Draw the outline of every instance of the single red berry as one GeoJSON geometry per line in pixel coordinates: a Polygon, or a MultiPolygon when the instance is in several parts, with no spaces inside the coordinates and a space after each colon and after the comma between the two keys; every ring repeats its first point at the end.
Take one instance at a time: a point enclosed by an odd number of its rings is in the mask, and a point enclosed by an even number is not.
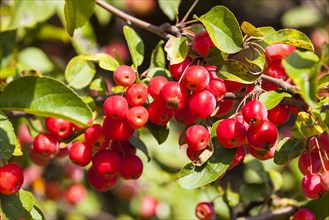
{"type": "Polygon", "coordinates": [[[8,163],[0,168],[0,193],[3,194],[8,195],[12,195],[18,192],[21,188],[23,184],[24,180],[24,175],[22,167],[18,164],[16,163],[8,163]]]}
{"type": "Polygon", "coordinates": [[[169,109],[165,108],[164,104],[160,101],[159,100],[155,100],[149,105],[147,109],[149,114],[149,119],[152,123],[160,125],[165,125],[169,122],[173,115],[173,111],[172,111],[169,109]]]}
{"type": "Polygon", "coordinates": [[[125,96],[127,100],[127,101],[130,106],[140,106],[144,104],[145,104],[146,101],[148,96],[148,90],[146,86],[142,84],[136,83],[132,85],[127,88],[125,96]]]}
{"type": "Polygon", "coordinates": [[[280,125],[286,123],[289,119],[291,110],[290,112],[290,110],[289,106],[281,104],[280,104],[275,107],[269,110],[268,111],[268,120],[272,122],[272,123],[276,125],[280,125]]]}
{"type": "Polygon", "coordinates": [[[205,150],[202,150],[196,151],[192,149],[189,147],[187,147],[186,152],[187,157],[192,161],[196,161],[199,160],[200,156],[203,152],[205,150]]]}
{"type": "Polygon", "coordinates": [[[125,157],[127,155],[135,155],[137,150],[138,149],[134,146],[128,141],[112,141],[110,148],[112,150],[117,152],[121,158],[125,157]]]}
{"type": "Polygon", "coordinates": [[[141,175],[143,171],[143,165],[142,161],[138,156],[134,155],[127,155],[123,158],[122,159],[122,163],[119,172],[121,176],[125,179],[138,179],[141,175]]]}
{"type": "Polygon", "coordinates": [[[87,191],[85,187],[82,184],[78,183],[74,183],[69,186],[69,187],[64,190],[64,197],[65,201],[73,205],[76,205],[80,203],[85,199],[87,195],[87,191]]]}
{"type": "Polygon", "coordinates": [[[86,145],[93,149],[93,150],[98,151],[104,149],[106,149],[109,143],[109,141],[104,135],[102,126],[99,124],[95,124],[85,130],[85,141],[86,145]]]}
{"type": "Polygon", "coordinates": [[[207,53],[210,48],[215,46],[209,35],[210,34],[206,31],[204,31],[195,35],[195,36],[192,41],[191,46],[192,50],[203,57],[206,57],[207,53]]]}
{"type": "Polygon", "coordinates": [[[195,65],[187,68],[186,72],[184,74],[182,79],[182,83],[188,90],[193,91],[200,91],[206,88],[209,83],[210,79],[208,70],[202,66],[195,65]]]}
{"type": "Polygon", "coordinates": [[[190,125],[194,123],[196,119],[196,117],[192,115],[189,109],[187,108],[184,109],[180,111],[176,111],[174,112],[174,116],[177,122],[181,123],[183,125],[190,125]]]}
{"type": "Polygon", "coordinates": [[[105,192],[110,190],[114,188],[118,181],[118,175],[115,175],[110,178],[105,178],[97,174],[93,168],[91,166],[87,172],[87,178],[90,185],[96,190],[101,192],[105,192]]]}
{"type": "Polygon", "coordinates": [[[264,120],[261,124],[255,125],[249,127],[247,133],[247,137],[249,145],[257,150],[267,150],[274,146],[276,143],[278,136],[278,131],[276,126],[272,123],[270,121],[264,120]]]}
{"type": "Polygon", "coordinates": [[[244,126],[238,120],[231,118],[227,118],[229,119],[225,119],[220,122],[219,123],[216,129],[216,134],[220,144],[227,148],[232,148],[239,147],[246,143],[246,130],[244,126]]]}
{"type": "Polygon", "coordinates": [[[105,120],[103,122],[103,127],[104,133],[107,138],[111,140],[127,140],[131,138],[134,133],[135,130],[127,123],[126,119],[124,119],[120,121],[112,121],[107,118],[105,118],[105,120]]]}
{"type": "Polygon", "coordinates": [[[210,220],[215,218],[215,211],[212,203],[208,202],[201,202],[199,203],[198,203],[195,209],[195,214],[198,219],[199,220],[210,220]]]}
{"type": "Polygon", "coordinates": [[[128,103],[125,97],[124,97],[120,95],[115,95],[107,98],[104,103],[103,109],[106,116],[109,120],[116,121],[121,121],[125,117],[129,107],[128,108],[128,103]]]}
{"type": "Polygon", "coordinates": [[[257,100],[251,100],[244,105],[242,109],[242,113],[244,120],[245,121],[249,124],[251,125],[255,125],[259,124],[267,118],[268,114],[267,110],[263,103],[261,101],[257,100]]]}
{"type": "Polygon", "coordinates": [[[209,132],[204,126],[196,124],[197,125],[193,125],[188,128],[185,133],[185,139],[188,146],[190,148],[195,151],[197,151],[204,150],[208,145],[210,139],[210,135],[209,132]]]}
{"type": "Polygon", "coordinates": [[[312,211],[306,208],[302,208],[300,209],[293,214],[292,219],[293,220],[316,220],[316,217],[312,211]]]}
{"type": "Polygon", "coordinates": [[[201,91],[195,92],[191,95],[189,100],[188,103],[188,107],[192,115],[197,118],[205,118],[211,115],[214,111],[216,107],[216,101],[214,96],[207,90],[203,90],[201,91]]]}
{"type": "Polygon", "coordinates": [[[269,61],[278,59],[282,59],[286,57],[296,50],[296,47],[291,45],[285,44],[272,44],[268,46],[265,49],[266,60],[269,62],[269,61]]]}
{"type": "Polygon", "coordinates": [[[124,87],[128,87],[132,85],[135,82],[136,78],[136,74],[134,70],[129,66],[125,65],[123,65],[119,67],[113,72],[113,78],[115,82],[116,83],[124,87]]]}
{"type": "Polygon", "coordinates": [[[267,150],[257,150],[254,148],[248,145],[248,149],[250,154],[254,157],[260,160],[268,160],[273,158],[274,156],[276,147],[274,146],[273,146],[267,150]]]}
{"type": "Polygon", "coordinates": [[[105,178],[111,178],[118,173],[121,165],[121,158],[117,152],[116,151],[108,150],[102,150],[100,151],[99,151],[93,156],[92,161],[92,165],[96,173],[101,176],[105,178]]]}
{"type": "Polygon", "coordinates": [[[243,145],[239,147],[238,146],[237,151],[232,161],[231,162],[231,163],[227,169],[229,170],[241,163],[244,159],[247,153],[246,147],[243,145]]]}
{"type": "Polygon", "coordinates": [[[180,80],[181,77],[183,73],[184,73],[188,66],[190,66],[193,61],[190,57],[187,56],[181,63],[173,64],[169,65],[169,70],[174,79],[178,80],[176,81],[180,80]]]}
{"type": "Polygon", "coordinates": [[[324,195],[325,191],[322,186],[321,183],[321,178],[320,174],[316,173],[312,173],[304,176],[302,180],[302,191],[305,196],[311,199],[318,199],[324,195]]]}
{"type": "Polygon", "coordinates": [[[126,115],[126,120],[129,125],[134,129],[138,129],[141,128],[146,125],[146,124],[148,120],[149,114],[146,108],[142,106],[136,106],[129,109],[126,115]]]}
{"type": "Polygon", "coordinates": [[[59,144],[56,138],[50,134],[39,133],[35,138],[33,142],[33,147],[36,152],[44,157],[46,157],[50,158],[55,156],[58,152],[59,148],[59,144]]]}
{"type": "MultiPolygon", "coordinates": [[[[288,78],[288,77],[284,68],[281,63],[282,60],[281,59],[277,59],[270,62],[265,69],[264,74],[278,79],[287,80],[288,78]]],[[[268,91],[273,90],[275,90],[279,88],[279,86],[273,83],[266,80],[263,80],[262,83],[262,88],[268,91]]]]}
{"type": "Polygon", "coordinates": [[[75,164],[83,167],[87,165],[88,165],[92,158],[92,149],[82,142],[76,142],[72,144],[70,148],[69,155],[70,160],[75,164]]]}
{"type": "Polygon", "coordinates": [[[321,168],[322,167],[320,158],[318,152],[303,152],[300,156],[298,160],[298,167],[302,174],[305,175],[312,173],[316,173],[320,172],[321,168]]]}
{"type": "Polygon", "coordinates": [[[58,139],[61,140],[70,136],[73,130],[73,125],[71,122],[61,119],[49,117],[47,117],[45,123],[46,129],[47,127],[48,132],[58,139]]]}
{"type": "Polygon", "coordinates": [[[218,102],[219,106],[219,107],[215,115],[215,117],[220,117],[220,118],[226,115],[230,112],[232,111],[234,105],[234,101],[230,99],[225,99],[218,102]]]}
{"type": "Polygon", "coordinates": [[[160,92],[160,99],[163,103],[166,108],[173,110],[182,110],[186,107],[189,94],[188,93],[187,89],[180,83],[172,81],[165,84],[162,88],[160,92]]]}
{"type": "Polygon", "coordinates": [[[148,85],[148,92],[153,98],[154,99],[159,99],[160,93],[160,91],[165,84],[168,83],[168,79],[162,76],[154,76],[150,81],[148,85]]]}
{"type": "Polygon", "coordinates": [[[222,79],[218,78],[219,79],[214,79],[210,80],[210,81],[206,88],[209,92],[213,94],[217,102],[221,101],[224,97],[226,93],[226,87],[224,81],[222,79]]]}

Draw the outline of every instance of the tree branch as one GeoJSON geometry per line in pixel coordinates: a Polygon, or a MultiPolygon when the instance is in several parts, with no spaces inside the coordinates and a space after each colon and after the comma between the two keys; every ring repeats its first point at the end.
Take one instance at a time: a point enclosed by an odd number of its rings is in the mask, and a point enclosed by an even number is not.
{"type": "Polygon", "coordinates": [[[299,93],[299,88],[296,86],[290,84],[290,83],[283,81],[285,80],[280,79],[265,75],[266,74],[262,74],[261,77],[261,79],[263,79],[273,83],[279,86],[283,89],[291,93],[299,93]]]}
{"type": "Polygon", "coordinates": [[[96,4],[98,5],[109,12],[117,17],[122,19],[126,21],[128,24],[132,24],[136,26],[151,32],[159,36],[164,39],[168,40],[168,39],[174,35],[172,35],[164,31],[162,27],[156,26],[145,21],[141,20],[126,13],[101,0],[96,0],[96,4]]]}

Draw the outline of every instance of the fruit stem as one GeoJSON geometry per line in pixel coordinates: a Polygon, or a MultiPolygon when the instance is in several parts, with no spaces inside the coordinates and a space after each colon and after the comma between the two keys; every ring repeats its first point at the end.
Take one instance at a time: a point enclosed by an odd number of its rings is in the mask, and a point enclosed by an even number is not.
{"type": "Polygon", "coordinates": [[[180,23],[177,25],[181,24],[185,24],[184,23],[187,19],[190,14],[197,4],[199,0],[195,0],[195,1],[184,16],[180,23]]]}
{"type": "MultiPolygon", "coordinates": [[[[321,164],[325,172],[327,172],[327,170],[323,160],[321,150],[319,144],[318,138],[316,135],[315,140],[315,141],[318,152],[320,158],[321,164]]],[[[324,151],[325,153],[325,150],[324,151]]]]}

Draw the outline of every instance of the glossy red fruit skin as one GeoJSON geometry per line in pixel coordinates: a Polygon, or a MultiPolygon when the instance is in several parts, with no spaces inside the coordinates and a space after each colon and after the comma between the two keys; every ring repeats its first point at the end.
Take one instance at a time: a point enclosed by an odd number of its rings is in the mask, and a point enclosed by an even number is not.
{"type": "Polygon", "coordinates": [[[105,178],[111,178],[118,173],[121,165],[121,158],[119,155],[116,151],[106,150],[103,150],[99,151],[93,156],[92,161],[92,166],[97,174],[105,178]]]}
{"type": "Polygon", "coordinates": [[[147,196],[143,196],[141,203],[140,212],[140,216],[143,218],[151,218],[155,216],[156,216],[156,211],[158,203],[158,200],[155,198],[151,196],[145,195],[147,196]]]}
{"type": "Polygon", "coordinates": [[[210,139],[210,135],[209,132],[204,126],[196,124],[197,125],[193,125],[188,128],[185,133],[185,139],[188,146],[190,148],[195,151],[200,151],[205,149],[208,145],[210,139]]]}
{"type": "Polygon", "coordinates": [[[248,91],[248,86],[249,85],[238,82],[228,80],[224,80],[225,86],[226,86],[226,90],[229,92],[231,92],[236,93],[234,92],[244,93],[248,91]]]}
{"type": "Polygon", "coordinates": [[[206,89],[214,95],[216,102],[217,102],[221,101],[224,97],[226,93],[226,87],[224,81],[222,79],[218,78],[219,79],[214,79],[210,80],[210,81],[207,86],[206,89]]]}
{"type": "Polygon", "coordinates": [[[311,199],[317,199],[323,196],[325,192],[321,184],[321,179],[320,174],[316,173],[312,173],[314,174],[308,174],[303,177],[302,182],[302,191],[305,196],[311,199]]]}
{"type": "Polygon", "coordinates": [[[103,128],[105,136],[109,139],[114,140],[127,140],[131,138],[134,133],[135,130],[131,127],[129,125],[126,120],[127,119],[124,119],[120,121],[112,121],[107,118],[105,118],[103,122],[103,128]]]}
{"type": "Polygon", "coordinates": [[[129,109],[126,115],[126,120],[129,125],[134,129],[139,129],[146,125],[146,124],[148,120],[149,114],[146,108],[142,106],[136,106],[129,109]]]}
{"type": "Polygon", "coordinates": [[[206,57],[207,53],[210,48],[215,46],[209,35],[210,34],[206,31],[204,31],[195,35],[195,36],[192,41],[191,46],[192,50],[203,57],[206,57]]]}
{"type": "Polygon", "coordinates": [[[138,84],[136,83],[132,85],[127,88],[125,96],[127,100],[127,101],[130,106],[140,106],[144,104],[145,104],[146,101],[148,96],[148,90],[146,86],[142,84],[138,84]]]}
{"type": "Polygon", "coordinates": [[[316,220],[316,216],[314,215],[312,211],[306,208],[302,208],[300,209],[293,214],[292,219],[293,220],[316,220]]]}
{"type": "Polygon", "coordinates": [[[182,110],[186,107],[188,98],[189,95],[187,90],[182,84],[177,82],[171,81],[164,85],[160,91],[160,99],[163,103],[166,108],[173,110],[182,110]]]}
{"type": "Polygon", "coordinates": [[[214,96],[207,90],[201,90],[203,91],[194,92],[190,97],[188,103],[188,107],[192,115],[197,118],[205,118],[211,115],[214,111],[216,107],[216,101],[214,96]]]}
{"type": "Polygon", "coordinates": [[[245,122],[246,122],[251,125],[257,125],[259,124],[267,118],[268,114],[267,110],[263,103],[261,101],[257,100],[252,100],[248,102],[242,107],[242,114],[245,122]]]}
{"type": "Polygon", "coordinates": [[[215,218],[215,211],[212,203],[208,202],[201,202],[199,203],[198,203],[195,209],[195,214],[198,219],[199,220],[210,220],[215,218]]]}
{"type": "Polygon", "coordinates": [[[255,125],[249,127],[247,133],[247,139],[250,147],[252,147],[257,150],[268,150],[275,145],[278,137],[278,131],[276,126],[272,123],[270,121],[264,120],[261,124],[255,125]]]}
{"type": "Polygon", "coordinates": [[[83,167],[89,164],[89,163],[92,159],[92,149],[89,147],[83,142],[76,142],[72,144],[70,148],[69,155],[70,160],[75,164],[83,167]]]}
{"type": "Polygon", "coordinates": [[[191,65],[193,61],[190,57],[187,56],[181,63],[173,64],[169,65],[169,70],[171,74],[175,80],[179,81],[182,75],[187,68],[187,67],[191,65]]]}
{"type": "Polygon", "coordinates": [[[95,124],[85,130],[85,141],[86,145],[93,149],[93,150],[97,151],[101,150],[106,149],[109,143],[109,140],[105,137],[102,126],[99,124],[95,124]]]}
{"type": "Polygon", "coordinates": [[[73,128],[73,124],[72,123],[62,119],[53,118],[51,117],[47,117],[45,123],[45,125],[49,133],[51,134],[59,140],[61,140],[70,136],[72,132],[73,128]]]}
{"type": "Polygon", "coordinates": [[[248,150],[251,155],[259,160],[263,160],[261,161],[268,160],[274,158],[275,151],[276,147],[274,146],[270,148],[267,150],[257,150],[250,146],[248,146],[248,150]]]}
{"type": "Polygon", "coordinates": [[[87,191],[85,187],[82,184],[78,183],[73,183],[66,189],[65,190],[63,194],[64,196],[65,201],[73,205],[76,205],[80,203],[85,199],[87,195],[87,191]]]}
{"type": "Polygon", "coordinates": [[[238,146],[237,151],[231,163],[227,169],[229,170],[241,163],[244,159],[246,157],[247,151],[246,147],[243,145],[239,147],[238,146]]]}
{"type": "Polygon", "coordinates": [[[96,190],[101,192],[105,192],[110,190],[114,188],[116,185],[118,181],[118,175],[115,175],[111,178],[105,178],[101,176],[97,175],[97,174],[93,168],[91,166],[87,172],[87,178],[90,185],[96,190]]]}
{"type": "Polygon", "coordinates": [[[223,80],[217,76],[217,67],[214,65],[206,65],[205,67],[208,71],[210,78],[210,80],[214,79],[218,79],[223,80]]]}
{"type": "Polygon", "coordinates": [[[277,125],[281,125],[285,123],[289,120],[290,114],[291,114],[290,107],[285,105],[280,104],[278,105],[272,109],[268,110],[268,117],[267,115],[268,120],[272,122],[273,124],[277,125]]]}
{"type": "Polygon", "coordinates": [[[303,152],[300,156],[298,160],[298,167],[302,174],[305,175],[312,173],[316,173],[320,172],[321,168],[321,161],[318,152],[303,152]],[[311,162],[312,160],[312,164],[311,162]],[[311,169],[312,167],[312,171],[311,169]]]}
{"type": "Polygon", "coordinates": [[[7,164],[0,167],[0,193],[3,194],[8,195],[12,195],[18,192],[21,188],[23,184],[24,180],[24,175],[22,167],[18,164],[13,162],[7,164]]]}
{"type": "Polygon", "coordinates": [[[186,150],[186,154],[188,158],[192,161],[197,161],[204,150],[196,151],[194,150],[189,147],[187,147],[186,150]]]}
{"type": "Polygon", "coordinates": [[[44,157],[48,157],[49,158],[54,157],[57,153],[59,149],[59,145],[57,139],[53,136],[50,134],[39,133],[35,138],[33,142],[33,147],[36,152],[44,157]]]}
{"type": "Polygon", "coordinates": [[[266,59],[268,62],[272,60],[281,59],[285,58],[286,57],[296,50],[296,47],[291,45],[285,44],[271,44],[265,48],[265,53],[266,59]]]}
{"type": "Polygon", "coordinates": [[[155,100],[149,105],[147,109],[149,114],[149,119],[152,123],[160,125],[165,125],[169,122],[172,117],[174,113],[169,109],[166,108],[162,102],[163,101],[155,100]]]}
{"type": "Polygon", "coordinates": [[[186,72],[184,74],[182,79],[182,83],[188,90],[193,91],[200,91],[206,88],[209,83],[210,79],[208,70],[202,66],[195,65],[187,68],[186,72]]]}
{"type": "Polygon", "coordinates": [[[180,111],[176,111],[174,112],[174,116],[177,122],[178,122],[183,125],[191,125],[195,122],[196,118],[196,117],[193,116],[188,108],[186,108],[180,111]]]}
{"type": "Polygon", "coordinates": [[[113,72],[113,78],[115,82],[116,83],[124,87],[128,87],[132,85],[136,80],[136,74],[134,70],[129,66],[125,65],[123,65],[119,67],[113,72]]]}
{"type": "Polygon", "coordinates": [[[109,120],[115,121],[119,121],[123,120],[127,112],[129,107],[126,98],[120,95],[115,95],[107,98],[104,103],[103,109],[106,116],[109,120]]]}
{"type": "Polygon", "coordinates": [[[217,111],[215,115],[215,117],[219,117],[219,118],[224,116],[230,112],[233,108],[234,104],[234,101],[229,99],[226,99],[219,101],[219,109],[217,111]]]}
{"type": "Polygon", "coordinates": [[[112,141],[110,148],[112,150],[118,153],[121,158],[125,157],[127,155],[135,155],[137,150],[137,148],[132,145],[129,141],[112,141]]]}
{"type": "Polygon", "coordinates": [[[150,81],[148,85],[148,94],[150,94],[151,95],[153,99],[159,99],[160,93],[160,91],[165,84],[168,83],[168,79],[162,76],[154,76],[150,81]]]}
{"type": "Polygon", "coordinates": [[[237,120],[232,118],[228,118],[221,121],[218,125],[216,129],[216,134],[220,144],[224,147],[227,148],[234,148],[239,147],[246,143],[246,130],[244,126],[237,120]]]}
{"type": "Polygon", "coordinates": [[[143,165],[142,161],[138,156],[134,155],[127,155],[123,158],[122,159],[122,164],[119,171],[120,175],[125,179],[138,179],[141,175],[143,171],[143,165]]]}
{"type": "MultiPolygon", "coordinates": [[[[288,78],[288,77],[284,68],[281,63],[281,61],[279,58],[278,60],[274,60],[269,63],[265,69],[265,75],[266,75],[279,79],[287,80],[288,78]]],[[[262,88],[268,91],[273,90],[275,90],[279,88],[279,86],[275,84],[265,80],[263,80],[262,83],[262,88]]]]}

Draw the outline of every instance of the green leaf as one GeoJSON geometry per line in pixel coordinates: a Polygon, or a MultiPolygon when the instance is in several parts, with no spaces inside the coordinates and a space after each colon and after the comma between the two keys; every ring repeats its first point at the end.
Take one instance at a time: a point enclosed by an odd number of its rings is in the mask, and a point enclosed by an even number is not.
{"type": "Polygon", "coordinates": [[[240,197],[239,194],[233,191],[232,191],[230,183],[229,183],[225,191],[224,196],[224,200],[228,205],[228,206],[233,208],[234,207],[239,204],[240,197]]]}
{"type": "Polygon", "coordinates": [[[45,217],[43,213],[42,212],[39,207],[35,206],[30,210],[29,214],[31,215],[32,219],[43,220],[45,220],[45,217]]]}
{"type": "Polygon", "coordinates": [[[93,14],[95,5],[95,0],[65,0],[64,13],[65,13],[66,29],[70,36],[73,36],[75,29],[82,27],[85,23],[87,23],[91,15],[93,14]]]}
{"type": "Polygon", "coordinates": [[[280,172],[277,171],[273,169],[270,169],[268,173],[270,178],[273,189],[275,192],[281,189],[281,188],[283,184],[283,178],[280,172]]]}
{"type": "Polygon", "coordinates": [[[196,19],[200,20],[205,27],[209,34],[216,47],[222,51],[230,54],[239,52],[242,48],[243,40],[242,35],[239,24],[238,24],[237,20],[232,12],[227,8],[223,6],[215,6],[209,11],[205,14],[196,19]]]}
{"type": "Polygon", "coordinates": [[[0,194],[1,208],[1,209],[5,216],[8,220],[15,219],[23,218],[24,219],[28,219],[28,217],[20,199],[17,194],[12,195],[8,196],[3,194],[0,194]]]}
{"type": "Polygon", "coordinates": [[[275,32],[276,31],[273,27],[267,26],[265,27],[260,27],[256,29],[258,30],[263,34],[261,35],[265,36],[269,35],[275,32]]]}
{"type": "Polygon", "coordinates": [[[105,95],[107,93],[108,89],[107,85],[105,81],[106,80],[104,80],[100,78],[96,78],[98,79],[94,79],[91,83],[89,87],[90,90],[94,90],[98,92],[98,95],[105,95]]]}
{"type": "Polygon", "coordinates": [[[158,3],[160,8],[163,12],[163,13],[167,15],[169,19],[173,21],[176,17],[178,13],[178,8],[181,2],[181,0],[170,0],[172,1],[164,0],[158,0],[158,3]]]}
{"type": "Polygon", "coordinates": [[[243,21],[241,25],[241,29],[246,35],[256,37],[261,37],[263,36],[262,32],[250,23],[246,21],[243,21]]]}
{"type": "Polygon", "coordinates": [[[92,113],[90,109],[74,91],[67,87],[61,82],[49,77],[27,76],[16,79],[10,83],[9,83],[3,92],[0,96],[0,109],[5,110],[10,110],[21,111],[39,116],[61,118],[82,125],[87,125],[88,121],[92,118],[92,113]]]}
{"type": "Polygon", "coordinates": [[[144,45],[143,41],[140,37],[133,29],[128,26],[124,26],[123,30],[126,41],[132,58],[133,64],[134,64],[136,68],[142,64],[144,59],[144,45]]]}
{"type": "Polygon", "coordinates": [[[114,58],[108,54],[104,53],[96,53],[98,54],[91,55],[87,55],[83,58],[86,60],[90,61],[94,61],[98,62],[99,67],[105,70],[111,71],[115,71],[120,65],[118,61],[114,58]]]}
{"type": "Polygon", "coordinates": [[[166,64],[165,56],[164,51],[162,47],[163,47],[164,41],[161,40],[153,50],[151,56],[150,68],[159,67],[165,68],[166,64]]]}
{"type": "Polygon", "coordinates": [[[134,136],[132,136],[129,140],[130,143],[138,149],[142,151],[144,153],[148,160],[149,161],[151,160],[148,150],[144,142],[138,137],[137,138],[134,134],[134,136]]]}
{"type": "Polygon", "coordinates": [[[244,203],[247,204],[250,202],[255,201],[263,201],[266,196],[266,187],[264,183],[248,183],[250,184],[245,184],[241,186],[240,191],[240,195],[243,199],[244,203]]]}
{"type": "Polygon", "coordinates": [[[321,57],[321,62],[324,64],[329,65],[329,43],[324,43],[322,44],[321,57]]]}
{"type": "Polygon", "coordinates": [[[274,157],[274,163],[275,163],[279,165],[283,165],[288,163],[301,154],[304,149],[306,145],[306,143],[304,139],[297,139],[286,137],[283,139],[278,143],[274,157]]]}
{"type": "Polygon", "coordinates": [[[317,24],[322,19],[321,15],[318,10],[314,7],[310,7],[305,5],[303,6],[294,7],[286,12],[282,17],[282,22],[283,26],[288,27],[298,28],[305,27],[311,27],[317,24]]]}
{"type": "Polygon", "coordinates": [[[78,55],[70,60],[65,70],[65,78],[66,80],[69,84],[68,85],[76,89],[81,89],[87,87],[91,82],[96,72],[96,70],[94,64],[86,59],[84,55],[78,55]]]}
{"type": "Polygon", "coordinates": [[[316,95],[317,75],[319,71],[320,65],[320,60],[318,56],[312,52],[306,51],[307,52],[296,51],[287,57],[283,59],[282,64],[286,71],[287,75],[291,78],[295,85],[299,87],[302,97],[307,104],[313,107],[316,100],[316,95]]]}
{"type": "Polygon", "coordinates": [[[184,60],[187,56],[189,48],[186,42],[187,38],[185,37],[178,38],[174,37],[172,37],[166,42],[164,50],[167,52],[167,61],[168,59],[171,65],[183,62],[184,60]]]}
{"type": "Polygon", "coordinates": [[[266,59],[265,60],[265,55],[263,54],[257,57],[257,58],[253,60],[248,60],[250,59],[246,58],[247,62],[254,67],[258,67],[257,68],[253,68],[257,71],[262,72],[264,70],[266,59]]]}
{"type": "Polygon", "coordinates": [[[0,165],[2,164],[6,164],[11,157],[15,149],[16,143],[16,136],[13,128],[11,123],[7,117],[4,113],[0,111],[0,122],[1,120],[0,129],[0,138],[1,142],[0,153],[0,165]]]}
{"type": "Polygon", "coordinates": [[[159,145],[165,142],[167,139],[169,135],[169,128],[168,124],[165,126],[161,126],[153,123],[149,121],[147,123],[147,128],[153,136],[157,141],[159,145]]]}
{"type": "Polygon", "coordinates": [[[249,72],[248,68],[242,63],[238,61],[234,60],[226,60],[220,69],[219,68],[218,76],[222,78],[222,79],[229,80],[246,84],[251,84],[255,82],[259,77],[259,75],[253,75],[253,74],[249,72]]]}
{"type": "Polygon", "coordinates": [[[31,211],[35,204],[35,200],[33,194],[30,192],[22,190],[20,190],[18,194],[19,196],[19,198],[22,203],[23,208],[29,212],[31,211]]]}
{"type": "Polygon", "coordinates": [[[291,129],[291,133],[297,138],[307,138],[323,133],[324,131],[318,123],[311,115],[306,112],[299,112],[293,128],[291,129]]]}
{"type": "Polygon", "coordinates": [[[151,78],[157,76],[163,76],[167,78],[169,78],[171,75],[169,71],[170,70],[168,70],[164,68],[157,67],[153,68],[150,68],[147,73],[147,76],[151,78]]]}
{"type": "Polygon", "coordinates": [[[32,69],[40,71],[42,73],[47,73],[51,72],[54,68],[54,67],[53,63],[49,60],[48,56],[41,50],[39,48],[33,47],[28,47],[22,50],[21,50],[18,56],[19,67],[19,71],[27,70],[31,70],[32,69]]]}
{"type": "Polygon", "coordinates": [[[328,87],[329,85],[329,74],[324,74],[326,75],[322,75],[318,80],[318,84],[317,88],[321,88],[328,87]]]}
{"type": "Polygon", "coordinates": [[[275,44],[282,43],[291,45],[311,51],[314,51],[314,47],[310,39],[303,33],[297,30],[293,29],[282,29],[267,35],[265,35],[264,40],[267,44],[275,44]]]}
{"type": "Polygon", "coordinates": [[[96,35],[91,24],[92,23],[86,23],[84,26],[76,30],[75,31],[74,35],[75,35],[71,40],[72,45],[77,54],[89,54],[94,51],[98,51],[99,49],[96,47],[98,46],[97,43],[96,35]]]}
{"type": "Polygon", "coordinates": [[[329,133],[329,109],[325,107],[329,102],[329,97],[321,97],[319,102],[317,104],[316,102],[316,107],[312,108],[310,108],[311,112],[311,113],[315,118],[316,121],[319,126],[328,133],[329,133]]]}
{"type": "Polygon", "coordinates": [[[264,104],[267,109],[268,110],[269,110],[277,106],[284,98],[289,98],[293,96],[290,93],[279,91],[272,90],[272,91],[265,92],[260,95],[259,100],[264,104]]]}
{"type": "Polygon", "coordinates": [[[228,54],[221,51],[217,48],[215,47],[211,47],[208,51],[206,55],[206,59],[207,64],[211,65],[215,65],[218,66],[222,64],[228,56],[228,54]]]}
{"type": "Polygon", "coordinates": [[[261,180],[265,183],[267,183],[269,178],[267,173],[264,168],[264,166],[260,161],[253,158],[253,159],[244,163],[246,167],[246,169],[250,169],[254,171],[261,180]]]}
{"type": "Polygon", "coordinates": [[[17,64],[16,66],[17,58],[17,50],[15,50],[16,46],[16,41],[17,31],[7,31],[2,33],[1,32],[0,49],[0,55],[1,59],[0,66],[0,77],[1,79],[5,79],[9,77],[10,76],[15,76],[17,72],[17,64]]]}

